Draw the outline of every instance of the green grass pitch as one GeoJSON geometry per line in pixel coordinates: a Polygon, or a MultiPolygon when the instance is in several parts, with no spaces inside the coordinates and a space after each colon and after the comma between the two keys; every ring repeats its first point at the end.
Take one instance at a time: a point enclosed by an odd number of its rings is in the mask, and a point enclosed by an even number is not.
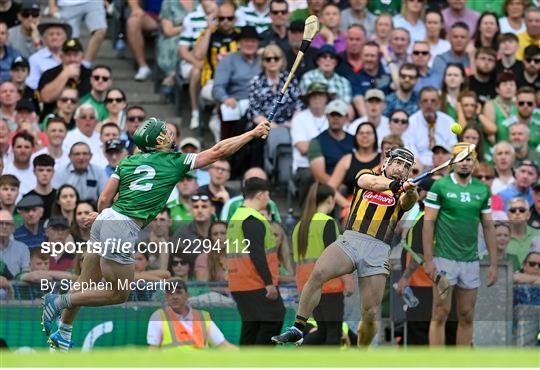
{"type": "Polygon", "coordinates": [[[540,353],[535,348],[527,349],[505,348],[479,349],[450,349],[410,348],[406,349],[390,348],[371,348],[367,350],[350,349],[344,350],[325,348],[296,348],[292,347],[265,349],[260,348],[244,349],[237,351],[221,351],[217,350],[188,352],[170,351],[150,351],[146,348],[127,347],[122,349],[96,350],[89,352],[52,353],[42,352],[19,354],[0,352],[0,363],[1,367],[132,367],[227,367],[231,368],[242,367],[491,367],[540,367],[540,353]]]}

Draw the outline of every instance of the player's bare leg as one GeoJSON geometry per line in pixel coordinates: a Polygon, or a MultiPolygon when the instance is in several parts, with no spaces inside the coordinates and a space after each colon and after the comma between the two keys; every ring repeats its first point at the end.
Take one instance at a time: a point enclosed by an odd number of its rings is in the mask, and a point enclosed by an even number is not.
{"type": "MultiPolygon", "coordinates": [[[[78,282],[91,282],[89,281],[97,282],[101,281],[102,277],[100,266],[100,255],[93,253],[87,253],[82,257],[81,268],[81,272],[77,281],[78,282]]],[[[74,307],[67,309],[63,310],[62,314],[61,319],[62,324],[71,325],[75,319],[76,316],[79,310],[79,307],[74,307]]],[[[71,290],[70,293],[73,294],[78,290],[71,290]]]]}
{"type": "Polygon", "coordinates": [[[361,313],[361,320],[358,331],[358,346],[366,346],[370,345],[377,331],[377,316],[383,297],[387,276],[382,274],[359,278],[361,313]]]}
{"type": "Polygon", "coordinates": [[[306,322],[320,301],[323,284],[336,277],[351,273],[353,272],[354,268],[353,264],[349,257],[333,242],[331,245],[326,248],[316,262],[314,269],[309,278],[302,291],[295,321],[295,327],[287,329],[287,331],[281,335],[272,337],[272,341],[282,344],[293,342],[298,344],[302,342],[302,331],[297,327],[305,327],[306,322]]]}
{"type": "Polygon", "coordinates": [[[119,304],[126,301],[130,293],[130,289],[120,289],[124,286],[119,286],[119,282],[128,283],[134,281],[134,264],[122,264],[101,257],[100,262],[101,273],[106,283],[111,283],[112,287],[100,290],[87,290],[83,292],[78,292],[71,295],[71,306],[101,306],[119,304]]]}
{"type": "Polygon", "coordinates": [[[433,297],[432,316],[429,329],[429,342],[430,346],[441,346],[445,345],[445,327],[448,316],[451,310],[453,287],[450,287],[448,294],[443,301],[440,296],[437,287],[433,287],[433,297]]]}
{"type": "Polygon", "coordinates": [[[456,337],[456,345],[471,347],[472,342],[473,330],[474,312],[477,295],[477,289],[464,289],[456,286],[456,305],[458,320],[458,327],[456,337]]]}

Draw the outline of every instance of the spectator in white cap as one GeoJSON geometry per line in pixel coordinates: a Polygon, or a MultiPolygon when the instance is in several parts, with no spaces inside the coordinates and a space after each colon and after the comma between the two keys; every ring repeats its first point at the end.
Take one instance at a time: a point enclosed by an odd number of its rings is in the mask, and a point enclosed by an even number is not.
{"type": "Polygon", "coordinates": [[[369,89],[364,96],[364,103],[366,115],[357,119],[345,128],[345,131],[352,135],[356,135],[356,130],[361,123],[370,122],[377,128],[378,145],[380,146],[383,138],[391,133],[389,126],[389,118],[382,114],[386,107],[386,98],[384,92],[379,89],[369,89]]]}
{"type": "Polygon", "coordinates": [[[36,0],[23,0],[19,11],[17,15],[18,20],[22,23],[9,29],[9,45],[19,51],[24,58],[28,58],[39,49],[42,45],[40,34],[38,29],[38,25],[40,21],[40,12],[41,8],[39,2],[36,0]]]}
{"type": "MultiPolygon", "coordinates": [[[[193,137],[186,137],[180,141],[178,146],[181,152],[186,153],[199,153],[202,148],[201,144],[199,140],[193,137]]],[[[207,169],[196,169],[195,172],[197,176],[197,181],[200,187],[206,185],[210,183],[210,176],[207,169]]]]}
{"type": "MultiPolygon", "coordinates": [[[[344,102],[340,100],[334,100],[327,105],[325,112],[327,116],[329,127],[310,142],[308,153],[308,157],[313,175],[316,181],[323,183],[327,183],[336,166],[337,162],[346,154],[351,152],[355,144],[355,137],[344,131],[343,127],[347,121],[348,105],[344,102]]],[[[304,198],[300,198],[302,203],[304,198]]]]}

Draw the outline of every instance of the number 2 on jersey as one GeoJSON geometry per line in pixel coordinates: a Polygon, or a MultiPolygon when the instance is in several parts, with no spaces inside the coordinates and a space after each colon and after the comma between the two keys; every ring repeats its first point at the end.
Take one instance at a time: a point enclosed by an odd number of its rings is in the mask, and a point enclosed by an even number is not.
{"type": "Polygon", "coordinates": [[[142,177],[138,179],[131,182],[129,186],[130,190],[144,191],[148,191],[152,189],[153,184],[151,183],[139,184],[140,182],[153,179],[157,173],[153,167],[146,165],[142,165],[135,168],[134,174],[137,174],[145,172],[146,174],[142,177]]]}

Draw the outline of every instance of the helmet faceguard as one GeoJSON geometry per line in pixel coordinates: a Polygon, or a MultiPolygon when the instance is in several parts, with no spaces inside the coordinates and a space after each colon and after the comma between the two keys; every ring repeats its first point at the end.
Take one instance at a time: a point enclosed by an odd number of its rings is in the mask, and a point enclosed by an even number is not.
{"type": "Polygon", "coordinates": [[[133,135],[133,139],[136,145],[144,152],[150,152],[158,150],[169,151],[175,147],[175,142],[172,133],[167,129],[165,121],[153,117],[143,122],[138,128],[133,135]]]}
{"type": "Polygon", "coordinates": [[[387,150],[385,154],[387,158],[385,162],[382,167],[382,172],[385,177],[397,180],[405,180],[409,178],[410,171],[415,161],[413,153],[409,150],[405,148],[400,148],[398,147],[387,150]],[[401,178],[396,178],[396,176],[389,176],[386,171],[390,164],[397,159],[404,161],[407,165],[406,173],[402,174],[401,178]]]}

